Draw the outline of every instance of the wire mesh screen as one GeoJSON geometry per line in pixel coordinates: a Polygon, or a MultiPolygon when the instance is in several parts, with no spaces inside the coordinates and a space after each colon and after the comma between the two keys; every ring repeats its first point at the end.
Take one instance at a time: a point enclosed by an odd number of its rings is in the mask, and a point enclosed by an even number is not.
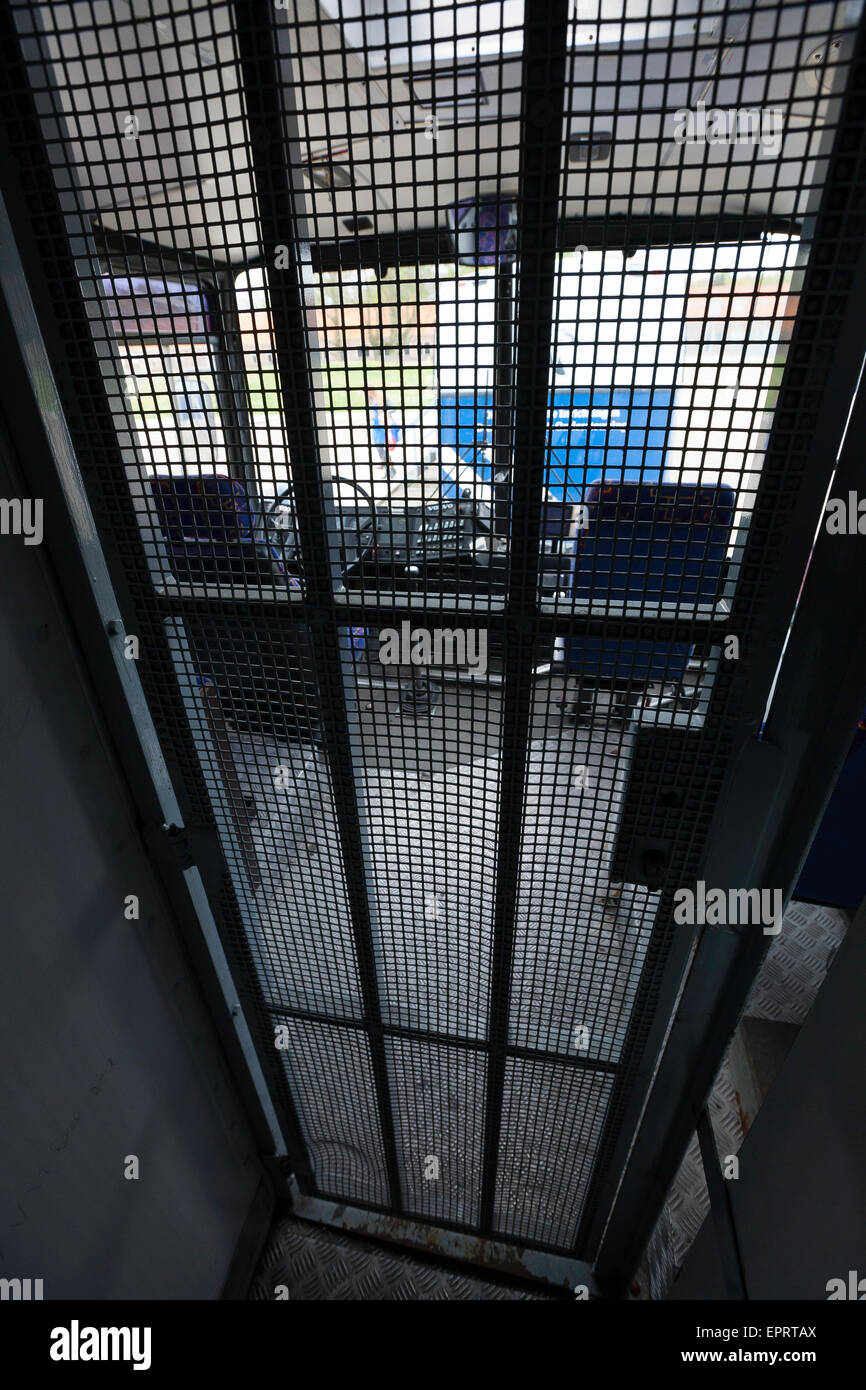
{"type": "Polygon", "coordinates": [[[13,4],[20,51],[7,60],[19,100],[33,100],[38,124],[18,126],[18,160],[51,174],[31,183],[76,389],[66,403],[99,528],[124,578],[148,701],[191,813],[216,831],[224,870],[219,922],[266,1072],[293,1135],[302,1184],[313,1193],[589,1258],[585,1234],[637,1092],[672,936],[671,892],[696,872],[727,758],[748,637],[775,560],[761,538],[788,525],[803,477],[800,455],[770,456],[774,417],[809,267],[805,234],[819,208],[859,20],[859,5],[606,0],[487,4],[310,2],[13,4]]]}

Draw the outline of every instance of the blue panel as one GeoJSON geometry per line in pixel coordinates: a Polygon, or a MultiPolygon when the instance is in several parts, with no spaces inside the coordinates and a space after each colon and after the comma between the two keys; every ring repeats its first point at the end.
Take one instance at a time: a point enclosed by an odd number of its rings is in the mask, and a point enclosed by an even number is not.
{"type": "MultiPolygon", "coordinates": [[[[587,483],[615,475],[631,481],[659,481],[662,476],[673,402],[673,390],[625,389],[610,390],[554,391],[550,399],[547,485],[552,499],[580,502],[587,483]]],[[[489,392],[464,392],[439,396],[440,438],[444,445],[456,449],[465,462],[475,467],[483,480],[490,481],[491,470],[481,451],[490,451],[493,428],[493,398],[489,392]]]]}
{"type": "Polygon", "coordinates": [[[866,832],[866,730],[861,726],[855,737],[795,889],[795,897],[856,910],[866,895],[866,856],[862,853],[866,832]]]}

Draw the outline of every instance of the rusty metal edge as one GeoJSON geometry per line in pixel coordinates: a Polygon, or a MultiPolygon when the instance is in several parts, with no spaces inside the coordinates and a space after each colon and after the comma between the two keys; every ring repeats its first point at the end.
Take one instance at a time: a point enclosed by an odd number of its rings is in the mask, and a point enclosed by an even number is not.
{"type": "Polygon", "coordinates": [[[590,1266],[584,1262],[525,1247],[445,1229],[437,1226],[307,1196],[301,1193],[292,1174],[288,1182],[293,1214],[303,1219],[344,1231],[449,1259],[460,1260],[469,1266],[574,1291],[580,1286],[586,1287],[586,1298],[597,1299],[601,1296],[590,1266]]]}

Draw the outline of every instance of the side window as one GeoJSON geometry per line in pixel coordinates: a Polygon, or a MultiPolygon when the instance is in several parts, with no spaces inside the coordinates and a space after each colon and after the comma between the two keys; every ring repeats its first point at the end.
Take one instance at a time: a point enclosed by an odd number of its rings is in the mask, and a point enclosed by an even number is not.
{"type": "Polygon", "coordinates": [[[787,239],[735,246],[655,248],[626,259],[618,252],[576,251],[561,256],[556,295],[551,377],[552,406],[550,488],[574,493],[609,474],[625,481],[719,483],[753,493],[761,467],[762,415],[773,407],[796,308],[797,242],[787,239]]]}
{"type": "Polygon", "coordinates": [[[715,497],[731,516],[726,549],[733,557],[754,502],[780,379],[796,312],[801,256],[797,239],[786,237],[739,245],[659,247],[625,256],[580,248],[561,256],[558,269],[551,360],[547,501],[551,525],[557,525],[556,506],[597,501],[602,481],[608,498],[649,503],[652,489],[664,485],[668,497],[683,502],[699,488],[702,505],[716,506],[715,497]]]}
{"type": "Polygon", "coordinates": [[[206,294],[194,284],[151,277],[104,276],[102,282],[106,316],[112,327],[124,376],[124,395],[132,433],[147,476],[157,472],[204,473],[224,470],[228,463],[209,306],[206,294]]]}
{"type": "Polygon", "coordinates": [[[253,444],[258,491],[267,504],[284,494],[290,483],[288,448],[277,364],[269,295],[264,271],[259,268],[241,272],[235,280],[238,325],[243,361],[247,409],[253,444]]]}
{"type": "MultiPolygon", "coordinates": [[[[387,483],[417,483],[434,440],[438,396],[437,363],[438,285],[452,273],[452,267],[395,268],[381,274],[374,271],[308,273],[305,288],[321,456],[351,492],[353,483],[387,500],[397,490],[387,483]]],[[[262,270],[241,273],[236,284],[249,409],[253,419],[262,493],[275,492],[290,481],[268,291],[262,270]]]]}

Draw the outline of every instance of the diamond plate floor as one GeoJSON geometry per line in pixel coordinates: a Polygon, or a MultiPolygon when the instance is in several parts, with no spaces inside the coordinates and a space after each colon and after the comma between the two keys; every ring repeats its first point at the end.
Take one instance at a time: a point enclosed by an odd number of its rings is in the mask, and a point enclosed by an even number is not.
{"type": "Polygon", "coordinates": [[[271,1301],[288,1296],[288,1301],[413,1301],[492,1300],[547,1301],[563,1297],[557,1292],[502,1285],[485,1277],[463,1273],[396,1248],[385,1248],[371,1241],[310,1223],[289,1215],[276,1220],[249,1293],[250,1300],[271,1301]]]}
{"type": "Polygon", "coordinates": [[[747,1016],[780,1022],[803,1024],[848,925],[845,916],[839,909],[792,901],[786,910],[782,932],[773,939],[745,1010],[747,1016]]]}

